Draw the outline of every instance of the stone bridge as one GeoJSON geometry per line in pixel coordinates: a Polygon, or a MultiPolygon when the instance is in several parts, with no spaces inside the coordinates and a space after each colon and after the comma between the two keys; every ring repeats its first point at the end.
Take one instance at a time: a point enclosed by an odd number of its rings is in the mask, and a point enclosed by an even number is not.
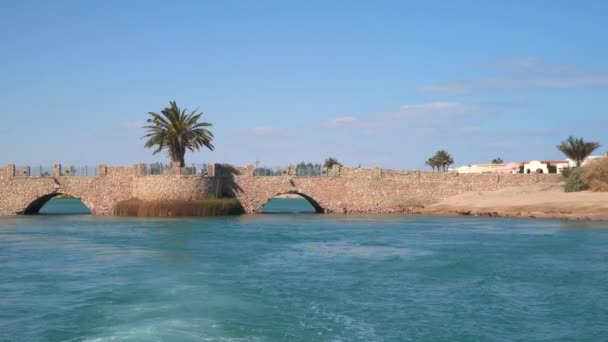
{"type": "Polygon", "coordinates": [[[79,197],[94,215],[112,215],[118,202],[134,198],[146,201],[165,200],[193,200],[222,197],[237,197],[246,213],[258,213],[269,200],[278,195],[289,193],[300,195],[309,201],[319,213],[406,213],[455,195],[466,192],[493,190],[536,183],[559,183],[562,176],[554,174],[468,174],[389,170],[377,168],[372,169],[335,167],[324,171],[322,176],[314,177],[298,177],[291,167],[280,176],[254,176],[253,167],[237,168],[224,164],[209,164],[208,174],[184,174],[186,170],[175,165],[162,175],[148,175],[144,163],[128,167],[108,167],[100,164],[96,176],[79,176],[69,175],[62,171],[61,165],[55,165],[52,174],[42,177],[34,177],[16,171],[15,164],[0,170],[0,215],[35,214],[50,199],[61,194],[79,197]]]}

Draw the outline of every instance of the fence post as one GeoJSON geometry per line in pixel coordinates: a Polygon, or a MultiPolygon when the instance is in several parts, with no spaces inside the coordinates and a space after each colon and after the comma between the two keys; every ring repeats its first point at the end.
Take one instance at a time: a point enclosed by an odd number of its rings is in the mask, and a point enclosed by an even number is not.
{"type": "Polygon", "coordinates": [[[98,175],[103,177],[107,175],[107,166],[104,164],[100,164],[98,167],[98,175]]]}
{"type": "Polygon", "coordinates": [[[142,163],[138,163],[140,164],[135,164],[136,177],[137,176],[144,176],[148,173],[147,172],[146,164],[142,163]]]}
{"type": "Polygon", "coordinates": [[[382,168],[378,167],[375,168],[375,173],[378,178],[382,178],[382,168]]]}
{"type": "Polygon", "coordinates": [[[7,175],[10,177],[14,177],[15,175],[15,164],[8,164],[6,168],[7,175]]]}
{"type": "Polygon", "coordinates": [[[62,169],[61,164],[54,164],[53,167],[53,177],[60,177],[62,173],[62,169]]]}
{"type": "Polygon", "coordinates": [[[330,175],[333,176],[340,176],[341,170],[341,166],[338,164],[334,164],[330,169],[330,175]]]}
{"type": "Polygon", "coordinates": [[[250,164],[246,166],[246,174],[250,176],[254,176],[255,174],[255,169],[254,165],[250,164]]]}

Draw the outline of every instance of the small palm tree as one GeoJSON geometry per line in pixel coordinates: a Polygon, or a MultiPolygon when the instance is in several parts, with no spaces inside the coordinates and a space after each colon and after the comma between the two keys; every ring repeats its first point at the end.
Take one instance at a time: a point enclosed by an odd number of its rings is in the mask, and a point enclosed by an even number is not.
{"type": "Polygon", "coordinates": [[[566,140],[561,142],[557,147],[557,149],[564,153],[567,157],[574,161],[575,161],[577,167],[581,166],[582,162],[595,150],[600,147],[600,143],[596,142],[586,142],[581,138],[575,138],[571,136],[566,140]]]}
{"type": "Polygon", "coordinates": [[[198,122],[203,113],[196,110],[188,113],[186,108],[180,110],[175,101],[171,101],[169,107],[163,109],[160,114],[152,112],[147,113],[151,116],[147,121],[148,125],[143,127],[147,130],[147,134],[143,137],[148,139],[145,144],[146,149],[156,146],[155,154],[167,149],[172,162],[179,162],[181,167],[185,166],[185,156],[186,150],[197,151],[201,148],[205,147],[212,151],[214,147],[212,143],[213,137],[213,133],[206,128],[213,125],[206,122],[198,122]]]}
{"type": "Polygon", "coordinates": [[[453,164],[454,162],[453,158],[452,157],[448,152],[444,150],[441,150],[437,152],[437,157],[439,161],[442,168],[442,171],[445,172],[448,170],[449,166],[453,164]]]}
{"type": "Polygon", "coordinates": [[[342,166],[342,165],[337,159],[333,157],[328,157],[324,162],[324,166],[327,168],[331,168],[335,165],[342,166]]]}
{"type": "Polygon", "coordinates": [[[497,158],[492,160],[492,164],[503,164],[504,162],[502,158],[500,157],[497,158]]]}

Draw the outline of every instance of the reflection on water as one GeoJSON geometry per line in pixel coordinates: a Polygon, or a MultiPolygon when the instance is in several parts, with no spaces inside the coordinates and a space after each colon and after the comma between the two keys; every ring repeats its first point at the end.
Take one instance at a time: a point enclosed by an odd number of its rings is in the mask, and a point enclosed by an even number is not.
{"type": "Polygon", "coordinates": [[[605,223],[564,222],[560,221],[476,218],[441,218],[396,216],[270,215],[189,219],[153,219],[43,215],[31,217],[0,218],[0,341],[444,341],[466,341],[559,340],[598,341],[607,335],[608,269],[608,230],[605,223]]]}

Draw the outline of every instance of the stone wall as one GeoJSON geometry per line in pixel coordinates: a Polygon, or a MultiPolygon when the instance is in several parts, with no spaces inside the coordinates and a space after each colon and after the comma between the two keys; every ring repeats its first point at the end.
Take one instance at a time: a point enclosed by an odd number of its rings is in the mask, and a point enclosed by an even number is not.
{"type": "Polygon", "coordinates": [[[537,183],[558,183],[562,181],[561,175],[551,174],[467,174],[385,170],[381,169],[360,169],[342,168],[337,176],[315,177],[317,178],[279,176],[273,177],[254,177],[248,174],[243,174],[238,177],[237,183],[241,188],[237,195],[247,213],[258,213],[266,202],[274,196],[285,193],[297,193],[308,199],[323,212],[332,213],[387,213],[410,212],[414,209],[425,206],[464,192],[496,190],[512,186],[519,186],[537,183]]]}
{"type": "Polygon", "coordinates": [[[139,164],[132,167],[112,167],[100,166],[98,176],[91,177],[73,176],[62,176],[56,171],[54,177],[29,177],[13,176],[14,166],[10,165],[0,170],[0,216],[36,212],[46,201],[59,194],[65,194],[81,198],[84,204],[96,215],[111,215],[118,202],[133,198],[144,200],[194,200],[212,197],[236,196],[247,213],[257,213],[269,200],[277,195],[288,193],[297,193],[308,199],[320,212],[335,213],[384,213],[407,212],[464,192],[473,191],[498,190],[505,187],[541,183],[561,183],[561,174],[467,174],[388,170],[377,168],[372,169],[352,168],[334,168],[324,177],[272,176],[253,177],[253,167],[235,168],[228,165],[214,164],[212,176],[184,175],[178,170],[165,175],[145,175],[145,167],[139,164]]]}
{"type": "Polygon", "coordinates": [[[133,182],[133,186],[132,197],[144,200],[172,199],[185,200],[197,200],[212,197],[220,197],[222,192],[221,179],[214,177],[209,177],[189,175],[155,175],[149,176],[136,177],[133,182]]]}
{"type": "Polygon", "coordinates": [[[0,215],[9,215],[37,211],[37,206],[41,206],[52,197],[60,194],[64,194],[80,198],[93,214],[104,215],[111,214],[116,202],[132,197],[133,168],[127,167],[113,167],[107,168],[107,172],[96,177],[63,176],[53,177],[21,177],[17,176],[11,177],[4,172],[4,176],[0,180],[0,188],[2,192],[0,199],[0,215]]]}

